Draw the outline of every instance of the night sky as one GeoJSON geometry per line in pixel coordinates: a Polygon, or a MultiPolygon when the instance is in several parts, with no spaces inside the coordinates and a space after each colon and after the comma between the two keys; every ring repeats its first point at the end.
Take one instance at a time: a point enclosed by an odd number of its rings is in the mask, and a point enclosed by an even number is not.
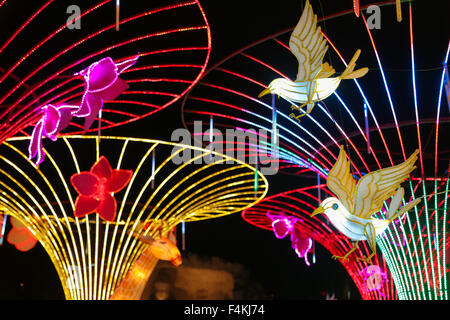
{"type": "MultiPolygon", "coordinates": [[[[186,224],[186,250],[204,257],[216,256],[228,261],[242,264],[252,275],[255,281],[260,283],[266,291],[277,299],[324,299],[323,292],[334,293],[338,299],[344,299],[346,292],[350,290],[350,299],[361,299],[357,289],[341,264],[331,258],[331,254],[318,244],[316,248],[317,262],[308,268],[303,259],[299,259],[291,247],[288,237],[282,240],[276,239],[273,233],[253,226],[245,222],[238,213],[224,218],[186,224]]],[[[200,0],[212,31],[212,51],[209,65],[211,66],[240,48],[268,35],[293,27],[300,17],[304,0],[265,1],[247,0],[200,0]]],[[[55,270],[45,251],[39,244],[29,252],[21,253],[8,243],[4,243],[0,248],[0,299],[64,299],[63,291],[55,270]]],[[[181,104],[178,102],[146,119],[109,131],[112,134],[169,140],[172,130],[182,127],[180,111],[181,104]]],[[[330,23],[322,28],[340,36],[339,47],[346,47],[347,52],[353,52],[358,47],[350,35],[352,28],[363,28],[363,24],[352,13],[339,24],[341,30],[331,29],[336,23],[330,23]]],[[[423,7],[417,20],[416,28],[420,31],[420,26],[430,28],[429,24],[443,24],[442,20],[430,18],[432,12],[449,12],[449,5],[447,0],[419,0],[423,7]]],[[[318,17],[352,8],[352,0],[310,0],[314,10],[318,17]]],[[[268,195],[297,188],[301,183],[297,177],[280,175],[269,177],[270,186],[268,195]]],[[[391,24],[395,24],[395,6],[382,7],[382,28],[389,28],[391,24]]],[[[390,60],[389,55],[382,55],[386,66],[392,66],[396,59],[390,60]]],[[[383,38],[379,37],[380,47],[394,45],[389,38],[384,44],[383,38]]],[[[407,28],[407,6],[403,5],[404,27],[407,28]]],[[[439,66],[440,57],[435,61],[429,60],[428,66],[439,66]]],[[[431,41],[422,45],[422,49],[434,45],[431,41]]],[[[418,59],[427,59],[423,50],[418,59]]],[[[362,6],[375,1],[360,1],[362,6]]],[[[422,35],[417,31],[417,36],[426,39],[426,34],[422,35]]],[[[448,23],[447,29],[435,31],[448,33],[448,23]]],[[[123,6],[129,5],[126,0],[122,0],[123,6]]],[[[373,54],[370,47],[363,48],[373,54]]],[[[409,58],[406,46],[404,55],[409,58]]],[[[447,45],[440,43],[440,48],[447,45]]],[[[76,0],[70,2],[76,4],[76,0]]]]}

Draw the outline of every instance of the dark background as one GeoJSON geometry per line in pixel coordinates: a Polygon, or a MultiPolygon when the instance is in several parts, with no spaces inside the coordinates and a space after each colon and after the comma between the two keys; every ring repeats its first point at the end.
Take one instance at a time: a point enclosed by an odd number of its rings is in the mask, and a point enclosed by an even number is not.
{"type": "MultiPolygon", "coordinates": [[[[276,239],[272,233],[258,228],[246,223],[238,213],[230,216],[214,220],[186,224],[186,252],[191,252],[203,257],[216,256],[228,261],[242,264],[250,273],[253,281],[262,284],[267,299],[270,295],[276,299],[324,299],[324,292],[334,293],[338,299],[348,298],[348,291],[351,299],[361,299],[358,291],[350,278],[340,263],[331,259],[331,255],[319,245],[316,246],[317,261],[308,268],[292,249],[288,238],[280,240],[276,239]]],[[[254,0],[200,0],[212,31],[212,50],[209,66],[214,64],[242,47],[270,34],[293,27],[299,19],[304,4],[303,0],[258,1],[254,0]]],[[[0,299],[65,299],[55,270],[45,251],[39,244],[29,252],[21,253],[8,243],[4,243],[0,248],[0,299]]],[[[182,127],[180,109],[181,103],[177,103],[155,114],[151,117],[123,127],[111,130],[111,134],[117,133],[124,135],[170,140],[171,130],[182,127]]],[[[448,21],[449,3],[445,0],[420,0],[415,2],[420,9],[415,11],[420,17],[414,26],[419,30],[430,30],[430,24],[437,23],[442,25],[442,18],[448,21]],[[433,14],[437,14],[441,17],[436,18],[433,14]]],[[[352,8],[353,0],[310,0],[314,10],[318,17],[352,8]]],[[[352,28],[364,28],[362,23],[352,14],[340,23],[340,30],[332,29],[334,33],[344,33],[338,47],[349,46],[348,52],[353,52],[355,47],[351,35],[352,28]]],[[[269,178],[270,186],[269,195],[296,188],[302,183],[295,177],[278,176],[269,178]]],[[[397,25],[395,18],[395,6],[382,7],[382,29],[397,25]]],[[[423,51],[415,59],[423,61],[430,61],[427,66],[436,66],[435,61],[441,61],[441,56],[434,60],[425,60],[428,58],[423,51]]],[[[426,41],[422,48],[434,45],[429,34],[422,34],[418,31],[416,35],[426,41]]],[[[388,47],[395,44],[392,39],[378,38],[379,44],[388,47]]],[[[403,5],[403,23],[407,29],[408,20],[407,5],[403,5]]],[[[394,65],[395,60],[390,61],[389,55],[383,55],[383,61],[388,66],[394,65]]],[[[444,23],[445,29],[435,29],[437,33],[448,33],[448,23],[444,23]]],[[[123,5],[131,5],[132,0],[122,0],[123,5]]],[[[360,1],[362,6],[376,1],[360,1]]],[[[330,31],[326,24],[322,30],[330,31]]],[[[403,55],[409,59],[408,50],[403,55]]],[[[440,47],[447,45],[440,43],[440,47]]]]}

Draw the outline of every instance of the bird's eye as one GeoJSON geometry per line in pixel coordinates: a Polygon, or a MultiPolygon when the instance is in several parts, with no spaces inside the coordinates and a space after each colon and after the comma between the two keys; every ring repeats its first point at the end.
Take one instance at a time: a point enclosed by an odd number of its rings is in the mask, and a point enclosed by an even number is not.
{"type": "Polygon", "coordinates": [[[334,203],[336,204],[333,204],[332,208],[333,210],[337,210],[339,206],[337,205],[339,204],[334,203]]]}

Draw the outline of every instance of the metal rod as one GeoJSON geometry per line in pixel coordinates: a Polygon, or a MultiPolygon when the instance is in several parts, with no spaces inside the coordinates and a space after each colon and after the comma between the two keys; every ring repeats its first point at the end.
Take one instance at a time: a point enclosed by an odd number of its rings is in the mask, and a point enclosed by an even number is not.
{"type": "Polygon", "coordinates": [[[119,31],[120,19],[120,0],[116,0],[116,31],[119,31]]]}

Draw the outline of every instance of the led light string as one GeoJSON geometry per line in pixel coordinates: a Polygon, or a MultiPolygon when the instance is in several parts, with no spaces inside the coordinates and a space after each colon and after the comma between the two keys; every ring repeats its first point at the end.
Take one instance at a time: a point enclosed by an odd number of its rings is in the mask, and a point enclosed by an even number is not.
{"type": "MultiPolygon", "coordinates": [[[[165,231],[174,226],[182,219],[196,221],[195,214],[200,213],[200,220],[229,214],[247,208],[264,197],[268,187],[267,180],[259,174],[258,198],[254,199],[253,180],[254,168],[224,155],[214,154],[222,157],[221,162],[233,160],[235,165],[224,167],[220,163],[212,164],[190,176],[191,180],[197,180],[200,190],[189,189],[180,203],[172,201],[163,196],[158,204],[163,205],[164,198],[168,200],[155,215],[155,206],[150,209],[151,213],[144,219],[142,210],[133,205],[133,210],[124,222],[118,217],[117,223],[111,228],[110,223],[101,221],[98,215],[81,219],[71,217],[67,209],[74,210],[74,205],[69,187],[58,165],[58,160],[46,151],[49,163],[40,168],[29,162],[19,146],[28,140],[24,137],[17,137],[9,140],[2,145],[3,150],[8,149],[14,151],[24,163],[35,171],[34,176],[29,176],[17,164],[3,156],[0,148],[0,160],[12,165],[0,167],[0,175],[12,178],[0,181],[0,202],[12,208],[8,203],[18,203],[11,212],[19,215],[43,244],[58,272],[67,299],[108,299],[127,274],[132,265],[138,261],[146,245],[137,242],[135,236],[142,231],[137,225],[138,220],[156,225],[160,221],[168,221],[164,226],[165,231]],[[59,177],[63,186],[63,192],[56,191],[53,184],[46,178],[50,168],[59,177]],[[25,178],[43,199],[35,198],[27,186],[21,184],[13,175],[25,178]],[[211,175],[211,170],[219,173],[213,174],[209,180],[204,178],[204,174],[211,175]],[[57,206],[48,197],[47,192],[55,198],[57,206]],[[124,234],[127,230],[131,231],[126,240],[124,234]],[[201,194],[200,204],[194,200],[201,194]],[[28,217],[28,212],[35,217],[31,221],[28,217]],[[22,190],[23,195],[18,194],[15,189],[22,190]],[[137,220],[130,220],[131,215],[136,216],[137,220]],[[122,254],[127,249],[128,255],[122,254]],[[162,215],[163,210],[169,212],[162,215]],[[80,266],[73,270],[72,266],[80,266]],[[42,189],[42,185],[49,189],[42,189]]],[[[176,147],[177,144],[152,140],[103,136],[100,141],[115,141],[118,146],[118,168],[122,165],[127,154],[126,150],[132,145],[148,145],[134,175],[139,173],[141,167],[151,162],[151,155],[158,146],[176,147]]],[[[77,155],[80,151],[74,148],[74,141],[86,142],[90,141],[95,150],[99,150],[100,139],[96,136],[63,137],[61,144],[74,163],[70,165],[80,173],[80,165],[77,160],[77,155]]],[[[127,198],[123,197],[119,206],[122,212],[127,198]]],[[[201,157],[208,156],[212,151],[205,150],[200,153],[201,157]]],[[[153,174],[158,177],[161,164],[159,163],[153,174]]],[[[178,189],[190,181],[185,179],[177,185],[178,189]]],[[[176,189],[171,188],[167,194],[177,196],[176,189]]],[[[184,148],[203,151],[199,148],[184,146],[180,150],[184,148]]],[[[178,179],[173,175],[168,175],[165,179],[178,179]]],[[[187,176],[178,169],[181,179],[187,176]]],[[[150,169],[143,174],[151,176],[150,169]]],[[[131,191],[128,187],[126,195],[131,191]]],[[[101,154],[97,151],[96,158],[101,154]]],[[[168,161],[162,160],[167,166],[168,161]]],[[[167,183],[162,181],[160,185],[167,183]]]]}

